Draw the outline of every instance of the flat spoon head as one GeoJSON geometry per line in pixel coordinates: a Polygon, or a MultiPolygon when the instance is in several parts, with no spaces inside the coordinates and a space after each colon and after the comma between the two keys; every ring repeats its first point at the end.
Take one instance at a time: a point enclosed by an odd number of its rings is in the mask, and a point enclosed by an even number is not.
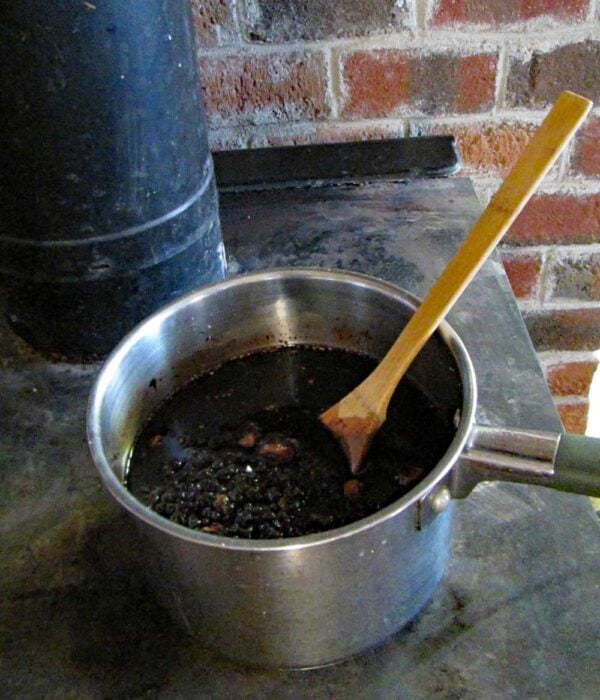
{"type": "Polygon", "coordinates": [[[375,435],[381,426],[383,422],[376,414],[370,412],[365,415],[349,415],[344,417],[340,415],[340,405],[336,404],[319,416],[321,421],[338,440],[349,462],[352,474],[357,474],[375,435]]]}
{"type": "Polygon", "coordinates": [[[556,160],[590,110],[592,102],[571,92],[563,92],[526,147],[497,192],[479,218],[471,231],[381,362],[371,375],[349,394],[321,415],[320,420],[337,438],[349,460],[352,472],[357,473],[375,434],[385,420],[387,406],[396,387],[415,357],[436,329],[530,198],[538,184],[556,160]]]}

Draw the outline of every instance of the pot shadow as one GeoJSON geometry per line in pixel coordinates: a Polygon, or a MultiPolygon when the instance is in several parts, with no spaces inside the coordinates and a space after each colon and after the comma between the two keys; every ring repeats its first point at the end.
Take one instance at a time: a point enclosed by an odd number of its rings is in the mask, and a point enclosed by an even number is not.
{"type": "Polygon", "coordinates": [[[85,566],[93,568],[94,574],[87,583],[64,596],[63,614],[68,622],[70,642],[70,659],[75,671],[87,678],[102,697],[118,698],[125,697],[150,696],[166,683],[171,672],[183,662],[191,639],[175,625],[169,615],[158,603],[144,577],[138,548],[134,546],[137,540],[135,528],[127,516],[120,514],[113,519],[103,522],[89,533],[80,555],[86,559],[85,566]]]}

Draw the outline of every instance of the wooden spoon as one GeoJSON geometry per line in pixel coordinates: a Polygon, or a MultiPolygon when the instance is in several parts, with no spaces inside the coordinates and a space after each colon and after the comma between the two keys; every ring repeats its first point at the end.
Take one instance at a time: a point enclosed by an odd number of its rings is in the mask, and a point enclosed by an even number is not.
{"type": "Polygon", "coordinates": [[[569,141],[593,105],[589,100],[570,92],[563,91],[471,231],[390,349],[375,370],[358,386],[340,401],[321,414],[320,420],[337,438],[349,460],[352,473],[356,474],[375,434],[385,420],[388,405],[396,387],[415,357],[446,315],[527,202],[537,186],[569,141]]]}

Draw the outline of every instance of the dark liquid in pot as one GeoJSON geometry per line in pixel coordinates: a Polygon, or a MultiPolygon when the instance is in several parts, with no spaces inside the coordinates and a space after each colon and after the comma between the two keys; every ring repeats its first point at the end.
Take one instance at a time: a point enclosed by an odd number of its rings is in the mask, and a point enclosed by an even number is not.
{"type": "Polygon", "coordinates": [[[187,384],[161,406],[143,429],[134,447],[127,476],[127,486],[138,499],[161,515],[189,528],[222,535],[255,539],[292,537],[329,530],[358,520],[385,507],[412,489],[440,460],[453,438],[454,427],[407,377],[401,383],[390,404],[387,421],[375,437],[360,474],[353,478],[346,458],[337,442],[318,420],[319,414],[346,394],[371,372],[377,363],[371,358],[348,351],[308,347],[288,347],[235,359],[187,384]]]}

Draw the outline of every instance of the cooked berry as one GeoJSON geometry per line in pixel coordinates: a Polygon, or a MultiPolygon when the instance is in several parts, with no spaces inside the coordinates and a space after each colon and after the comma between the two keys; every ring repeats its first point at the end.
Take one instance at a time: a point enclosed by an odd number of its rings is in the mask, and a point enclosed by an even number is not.
{"type": "Polygon", "coordinates": [[[358,478],[353,478],[339,445],[318,419],[319,414],[360,382],[376,366],[373,359],[345,351],[320,348],[299,347],[252,354],[229,362],[189,383],[168,400],[147,423],[134,447],[126,484],[137,498],[167,519],[211,535],[269,539],[295,537],[343,526],[380,510],[412,489],[439,460],[453,437],[454,428],[451,418],[442,420],[439,412],[407,378],[402,382],[390,406],[386,423],[376,436],[358,478]]]}

